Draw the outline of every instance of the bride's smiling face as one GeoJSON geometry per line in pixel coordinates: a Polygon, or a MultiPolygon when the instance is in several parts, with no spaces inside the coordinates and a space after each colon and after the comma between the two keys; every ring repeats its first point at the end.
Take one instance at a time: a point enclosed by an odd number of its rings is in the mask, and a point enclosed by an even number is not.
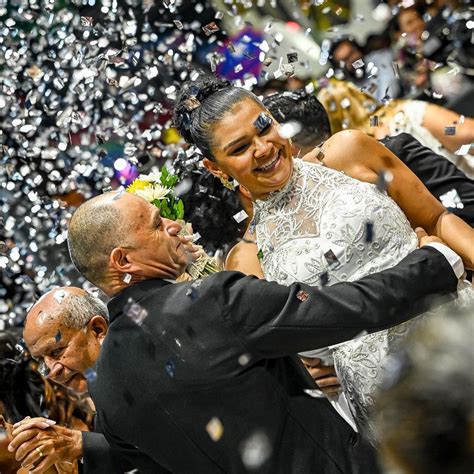
{"type": "Polygon", "coordinates": [[[291,145],[289,140],[281,137],[278,133],[278,124],[266,109],[250,99],[244,99],[236,104],[223,118],[212,127],[213,144],[212,151],[217,161],[204,160],[204,165],[216,176],[228,175],[233,177],[250,191],[253,199],[265,199],[269,193],[281,189],[287,182],[291,176],[293,164],[291,145]]]}

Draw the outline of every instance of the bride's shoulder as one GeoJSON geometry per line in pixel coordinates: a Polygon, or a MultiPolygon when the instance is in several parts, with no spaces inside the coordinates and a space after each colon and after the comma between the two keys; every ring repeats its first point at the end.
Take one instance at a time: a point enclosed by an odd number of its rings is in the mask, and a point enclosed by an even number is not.
{"type": "Polygon", "coordinates": [[[331,136],[324,144],[324,148],[327,152],[331,151],[332,153],[345,151],[347,155],[348,147],[355,148],[363,147],[370,143],[371,143],[375,140],[365,133],[358,130],[353,130],[349,129],[338,132],[331,136]]]}
{"type": "Polygon", "coordinates": [[[360,179],[359,172],[362,172],[367,166],[368,158],[374,154],[374,146],[380,146],[376,140],[364,133],[357,130],[345,130],[332,135],[324,144],[321,151],[324,155],[323,162],[327,167],[344,172],[349,175],[360,179]]]}

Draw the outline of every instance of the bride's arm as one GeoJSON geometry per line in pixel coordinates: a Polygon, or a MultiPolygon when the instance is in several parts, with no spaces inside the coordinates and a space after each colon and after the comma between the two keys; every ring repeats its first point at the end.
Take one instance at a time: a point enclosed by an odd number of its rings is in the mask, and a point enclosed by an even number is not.
{"type": "Polygon", "coordinates": [[[474,229],[456,216],[448,212],[438,200],[428,191],[424,185],[410,169],[389,150],[374,139],[361,132],[352,130],[340,132],[332,136],[323,146],[324,158],[324,164],[330,168],[337,169],[359,180],[373,183],[377,181],[378,175],[382,170],[390,171],[393,177],[387,188],[388,193],[405,213],[413,228],[422,227],[431,235],[436,235],[446,242],[453,250],[461,256],[466,267],[470,269],[474,268],[474,229]]]}
{"type": "Polygon", "coordinates": [[[242,240],[231,249],[226,259],[225,266],[225,270],[230,270],[239,271],[247,275],[253,275],[259,278],[264,278],[260,262],[257,256],[258,251],[257,244],[250,241],[242,240]]]}

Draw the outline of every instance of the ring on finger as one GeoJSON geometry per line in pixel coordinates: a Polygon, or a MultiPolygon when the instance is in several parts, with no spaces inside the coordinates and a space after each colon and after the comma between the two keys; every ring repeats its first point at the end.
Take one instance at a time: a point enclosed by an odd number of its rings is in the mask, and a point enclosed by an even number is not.
{"type": "Polygon", "coordinates": [[[40,458],[44,457],[45,455],[41,449],[40,447],[36,447],[35,449],[38,454],[39,454],[40,458]]]}

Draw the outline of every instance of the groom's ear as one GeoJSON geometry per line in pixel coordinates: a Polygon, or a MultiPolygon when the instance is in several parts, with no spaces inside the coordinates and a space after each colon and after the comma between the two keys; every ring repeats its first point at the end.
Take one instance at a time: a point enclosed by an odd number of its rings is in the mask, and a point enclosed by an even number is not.
{"type": "Polygon", "coordinates": [[[208,158],[204,158],[202,161],[203,165],[210,173],[219,178],[223,175],[223,173],[214,161],[209,160],[208,158]]]}
{"type": "Polygon", "coordinates": [[[109,262],[112,267],[119,272],[126,273],[130,271],[131,263],[128,258],[127,249],[120,247],[116,247],[110,252],[109,262]]]}

